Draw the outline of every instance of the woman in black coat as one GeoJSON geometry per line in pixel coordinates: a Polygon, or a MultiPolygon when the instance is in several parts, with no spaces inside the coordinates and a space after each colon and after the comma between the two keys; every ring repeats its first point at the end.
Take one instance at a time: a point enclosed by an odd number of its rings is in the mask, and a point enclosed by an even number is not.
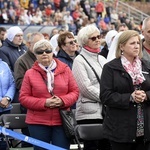
{"type": "Polygon", "coordinates": [[[141,43],[139,35],[136,31],[129,30],[123,32],[119,38],[116,51],[116,58],[108,63],[104,66],[101,78],[101,99],[103,104],[106,105],[106,115],[104,121],[104,137],[110,139],[112,147],[112,150],[148,150],[149,143],[150,139],[150,114],[147,112],[150,111],[150,65],[148,61],[142,60],[142,54],[141,43]]]}

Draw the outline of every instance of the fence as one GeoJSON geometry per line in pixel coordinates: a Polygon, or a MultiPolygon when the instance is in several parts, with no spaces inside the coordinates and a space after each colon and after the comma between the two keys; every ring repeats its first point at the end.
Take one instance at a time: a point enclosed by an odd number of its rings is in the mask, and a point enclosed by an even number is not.
{"type": "Polygon", "coordinates": [[[105,1],[104,2],[107,7],[108,3],[109,3],[113,6],[117,7],[116,8],[117,13],[121,12],[125,12],[127,15],[129,19],[133,18],[134,22],[139,25],[140,25],[140,24],[144,19],[145,18],[149,16],[150,15],[146,14],[143,12],[139,10],[134,8],[134,7],[131,6],[126,3],[123,2],[119,0],[114,1],[112,0],[107,1],[109,0],[105,1]]]}
{"type": "MultiPolygon", "coordinates": [[[[49,26],[35,25],[30,25],[28,26],[24,25],[20,25],[22,26],[18,26],[23,30],[24,34],[24,38],[26,41],[26,34],[28,33],[39,32],[44,33],[48,33],[50,35],[52,30],[57,27],[53,26],[49,26]]],[[[2,26],[6,28],[7,29],[15,25],[5,25],[1,24],[0,26],[2,26]]]]}

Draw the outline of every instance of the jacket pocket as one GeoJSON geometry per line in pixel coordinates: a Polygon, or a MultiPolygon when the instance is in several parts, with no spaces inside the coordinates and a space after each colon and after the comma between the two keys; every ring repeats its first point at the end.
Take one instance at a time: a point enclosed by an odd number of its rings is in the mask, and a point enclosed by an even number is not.
{"type": "Polygon", "coordinates": [[[98,102],[94,101],[84,98],[85,99],[81,99],[81,110],[85,113],[89,114],[93,114],[97,112],[98,110],[99,108],[100,110],[100,104],[98,102]]]}

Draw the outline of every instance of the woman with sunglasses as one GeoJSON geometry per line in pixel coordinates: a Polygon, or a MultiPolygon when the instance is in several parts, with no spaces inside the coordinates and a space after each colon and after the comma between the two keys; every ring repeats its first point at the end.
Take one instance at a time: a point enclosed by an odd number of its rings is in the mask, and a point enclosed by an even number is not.
{"type": "MultiPolygon", "coordinates": [[[[66,31],[62,33],[58,36],[57,42],[58,41],[59,50],[57,54],[57,58],[61,61],[68,65],[70,69],[72,69],[72,65],[75,58],[79,53],[77,50],[78,50],[78,45],[74,36],[73,33],[69,32],[70,31],[66,31]]],[[[75,104],[70,108],[75,109],[76,107],[76,105],[75,104]]]]}
{"type": "MultiPolygon", "coordinates": [[[[20,102],[23,106],[27,108],[26,122],[28,126],[31,137],[35,138],[40,140],[69,150],[70,144],[70,139],[67,139],[62,126],[61,118],[59,112],[60,107],[64,109],[69,109],[76,101],[78,97],[79,93],[77,85],[70,69],[67,65],[55,58],[53,58],[52,48],[49,42],[44,39],[39,41],[35,43],[33,49],[37,59],[32,68],[27,71],[24,77],[20,92],[20,102]]],[[[34,150],[44,150],[46,149],[34,146],[34,150]]]]}
{"type": "MultiPolygon", "coordinates": [[[[72,71],[77,82],[79,89],[80,95],[76,104],[76,119],[78,124],[89,124],[102,123],[103,121],[102,110],[102,106],[100,98],[100,84],[99,79],[101,78],[101,74],[103,66],[106,62],[106,60],[103,56],[99,55],[100,49],[101,40],[100,31],[95,25],[91,24],[84,27],[80,30],[77,36],[77,39],[79,43],[82,47],[80,54],[74,59],[72,71]],[[94,72],[91,67],[95,70],[96,74],[94,72]]],[[[109,148],[109,144],[107,140],[95,141],[97,140],[93,141],[84,141],[84,150],[106,150],[108,145],[108,150],[109,148]]]]}
{"type": "Polygon", "coordinates": [[[73,33],[69,32],[70,31],[66,31],[62,33],[58,36],[57,42],[58,40],[58,45],[60,49],[58,52],[57,57],[58,59],[67,64],[70,68],[71,70],[72,68],[72,66],[74,58],[79,54],[77,50],[78,50],[78,49],[75,37],[74,37],[73,33]]]}

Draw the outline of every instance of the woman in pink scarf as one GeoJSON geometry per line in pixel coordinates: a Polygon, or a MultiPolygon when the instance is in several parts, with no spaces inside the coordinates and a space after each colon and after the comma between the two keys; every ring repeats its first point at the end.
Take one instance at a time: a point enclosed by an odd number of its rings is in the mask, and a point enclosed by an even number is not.
{"type": "Polygon", "coordinates": [[[148,61],[142,60],[142,51],[140,37],[137,32],[132,30],[128,30],[123,32],[120,36],[118,40],[117,48],[116,53],[116,58],[111,61],[104,66],[101,78],[101,88],[100,92],[101,92],[100,96],[103,104],[107,106],[106,115],[104,121],[104,137],[110,139],[112,147],[112,150],[148,150],[150,138],[149,121],[149,115],[148,111],[150,108],[150,65],[148,61]]]}

